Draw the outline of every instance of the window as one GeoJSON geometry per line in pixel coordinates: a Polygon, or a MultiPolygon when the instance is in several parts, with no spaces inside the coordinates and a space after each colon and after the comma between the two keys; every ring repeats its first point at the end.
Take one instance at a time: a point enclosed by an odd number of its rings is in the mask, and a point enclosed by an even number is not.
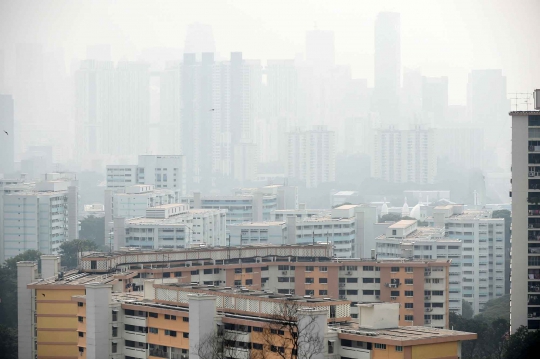
{"type": "Polygon", "coordinates": [[[159,330],[156,328],[149,327],[149,333],[156,334],[158,334],[159,330]]]}
{"type": "Polygon", "coordinates": [[[78,322],[81,322],[82,324],[83,320],[83,317],[79,316],[78,318],[78,322]]]}
{"type": "Polygon", "coordinates": [[[358,283],[358,278],[354,277],[355,278],[347,278],[346,281],[348,283],[358,283]]]}
{"type": "Polygon", "coordinates": [[[405,291],[405,296],[408,297],[413,297],[413,291],[405,291]]]}
{"type": "Polygon", "coordinates": [[[363,291],[363,295],[374,295],[374,291],[372,290],[363,290],[362,293],[363,291]]]}
{"type": "Polygon", "coordinates": [[[84,333],[82,332],[78,332],[78,336],[80,337],[84,337],[84,333]]]}
{"type": "Polygon", "coordinates": [[[313,284],[314,282],[314,278],[312,278],[306,277],[305,279],[305,283],[308,284],[313,284]]]}
{"type": "Polygon", "coordinates": [[[314,290],[306,290],[305,293],[305,295],[314,295],[314,290]]]}
{"type": "Polygon", "coordinates": [[[326,278],[319,278],[319,283],[326,284],[328,283],[328,279],[326,278]]]}
{"type": "Polygon", "coordinates": [[[235,280],[234,283],[235,286],[241,286],[242,284],[241,285],[241,280],[235,280]]]}
{"type": "Polygon", "coordinates": [[[411,273],[413,272],[413,268],[411,267],[405,267],[405,272],[407,273],[411,273]]]}
{"type": "Polygon", "coordinates": [[[408,309],[413,309],[414,305],[414,303],[405,303],[405,308],[408,309]]]}
{"type": "Polygon", "coordinates": [[[236,268],[234,269],[235,273],[236,274],[241,274],[242,272],[242,268],[236,268]]]}
{"type": "Polygon", "coordinates": [[[391,295],[392,297],[396,297],[400,295],[400,292],[398,291],[391,291],[391,295]]]}
{"type": "Polygon", "coordinates": [[[165,319],[168,320],[176,320],[176,316],[175,315],[171,315],[165,314],[165,319]]]}
{"type": "Polygon", "coordinates": [[[257,350],[261,350],[263,349],[263,345],[258,343],[253,343],[252,346],[253,349],[257,350]]]}
{"type": "Polygon", "coordinates": [[[81,302],[79,302],[77,303],[78,307],[82,307],[85,305],[81,302]]]}
{"type": "Polygon", "coordinates": [[[443,320],[443,315],[432,315],[432,319],[435,320],[443,320]]]}
{"type": "Polygon", "coordinates": [[[181,277],[182,276],[182,272],[174,272],[174,276],[177,277],[181,277]]]}
{"type": "Polygon", "coordinates": [[[328,291],[326,290],[319,290],[319,295],[328,295],[328,291]]]}
{"type": "Polygon", "coordinates": [[[306,272],[310,272],[314,271],[314,267],[312,266],[306,266],[305,269],[306,272]]]}
{"type": "Polygon", "coordinates": [[[405,315],[405,321],[413,321],[413,315],[405,315]]]}
{"type": "Polygon", "coordinates": [[[443,295],[443,291],[433,291],[432,290],[431,295],[436,296],[441,296],[443,295]]]}
{"type": "Polygon", "coordinates": [[[413,279],[405,279],[405,284],[408,285],[413,285],[413,279]]]}
{"type": "Polygon", "coordinates": [[[183,322],[189,322],[189,317],[184,317],[182,318],[183,322]]]}
{"type": "Polygon", "coordinates": [[[213,270],[211,269],[204,269],[203,272],[205,274],[212,274],[213,272],[213,270]]]}
{"type": "Polygon", "coordinates": [[[372,271],[374,270],[373,266],[363,266],[363,271],[372,271]]]}
{"type": "Polygon", "coordinates": [[[252,327],[252,331],[255,332],[263,332],[263,328],[261,327],[254,327],[256,326],[252,327]]]}
{"type": "Polygon", "coordinates": [[[116,327],[112,327],[112,335],[113,337],[117,337],[118,335],[118,328],[116,327]]]}
{"type": "Polygon", "coordinates": [[[395,346],[395,351],[398,352],[403,352],[403,346],[395,346]]]}
{"type": "Polygon", "coordinates": [[[117,353],[117,343],[113,342],[111,344],[111,349],[112,353],[117,353]]]}
{"type": "Polygon", "coordinates": [[[253,272],[253,268],[246,268],[245,271],[245,273],[252,273],[253,272]]]}
{"type": "Polygon", "coordinates": [[[386,350],[386,344],[383,344],[375,343],[375,349],[381,349],[386,350]]]}
{"type": "Polygon", "coordinates": [[[199,275],[199,270],[193,270],[192,272],[191,270],[191,275],[199,275]]]}
{"type": "Polygon", "coordinates": [[[346,291],[347,295],[358,295],[358,290],[348,290],[346,291]]]}
{"type": "Polygon", "coordinates": [[[252,279],[246,279],[245,284],[246,285],[252,285],[252,279]]]}
{"type": "Polygon", "coordinates": [[[320,266],[319,269],[320,272],[327,272],[328,270],[329,269],[325,266],[320,266]]]}
{"type": "Polygon", "coordinates": [[[78,347],[79,354],[80,352],[81,354],[81,356],[83,352],[84,354],[84,347],[78,347]]]}
{"type": "Polygon", "coordinates": [[[183,338],[189,338],[189,332],[184,332],[183,334],[183,338]]]}
{"type": "Polygon", "coordinates": [[[149,315],[149,317],[156,318],[158,318],[158,313],[156,313],[150,312],[149,315]]]}
{"type": "Polygon", "coordinates": [[[363,278],[363,283],[374,283],[374,278],[363,278]]]}
{"type": "Polygon", "coordinates": [[[400,270],[400,268],[398,267],[391,267],[391,272],[396,273],[394,272],[399,272],[400,270]]]}
{"type": "Polygon", "coordinates": [[[176,337],[176,331],[174,331],[166,329],[165,331],[165,335],[167,336],[176,337]]]}

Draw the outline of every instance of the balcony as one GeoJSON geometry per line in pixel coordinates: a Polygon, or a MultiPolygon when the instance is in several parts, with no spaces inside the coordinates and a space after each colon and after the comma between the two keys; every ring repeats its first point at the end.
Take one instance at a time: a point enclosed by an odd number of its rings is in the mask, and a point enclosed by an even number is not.
{"type": "Polygon", "coordinates": [[[147,333],[135,331],[130,331],[124,330],[124,334],[123,337],[124,339],[139,342],[146,342],[147,340],[147,333]]]}
{"type": "Polygon", "coordinates": [[[137,326],[141,326],[146,327],[146,317],[135,316],[129,315],[125,315],[124,318],[124,323],[130,325],[137,326]]]}
{"type": "Polygon", "coordinates": [[[371,359],[371,351],[367,349],[352,347],[345,346],[341,346],[339,350],[339,353],[348,358],[359,359],[371,359]]]}
{"type": "Polygon", "coordinates": [[[126,356],[130,356],[135,358],[146,359],[147,357],[147,350],[143,348],[125,347],[124,348],[124,352],[126,356]]]}

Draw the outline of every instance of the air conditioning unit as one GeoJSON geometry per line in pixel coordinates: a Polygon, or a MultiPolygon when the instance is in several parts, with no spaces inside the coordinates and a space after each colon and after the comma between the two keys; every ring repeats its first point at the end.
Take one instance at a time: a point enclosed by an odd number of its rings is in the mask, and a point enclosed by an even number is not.
{"type": "Polygon", "coordinates": [[[390,298],[391,300],[395,300],[398,298],[395,296],[391,296],[390,298]]]}
{"type": "Polygon", "coordinates": [[[375,295],[375,299],[380,299],[380,295],[375,295]]]}
{"type": "Polygon", "coordinates": [[[339,287],[345,287],[345,283],[339,283],[339,287]]]}
{"type": "Polygon", "coordinates": [[[431,298],[431,296],[430,295],[426,295],[424,298],[426,299],[424,300],[430,300],[431,298]]]}
{"type": "Polygon", "coordinates": [[[425,312],[432,312],[433,310],[433,308],[425,308],[425,312]]]}
{"type": "Polygon", "coordinates": [[[282,271],[282,275],[286,275],[289,273],[286,271],[282,271]]]}

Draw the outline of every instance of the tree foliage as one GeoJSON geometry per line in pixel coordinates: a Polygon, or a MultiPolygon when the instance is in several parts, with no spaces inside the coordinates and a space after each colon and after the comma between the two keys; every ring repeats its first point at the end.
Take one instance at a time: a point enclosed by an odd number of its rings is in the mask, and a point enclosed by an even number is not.
{"type": "Polygon", "coordinates": [[[69,269],[73,269],[77,267],[78,261],[79,253],[87,251],[98,251],[99,247],[96,243],[90,240],[86,240],[76,239],[77,240],[67,241],[61,244],[60,249],[61,260],[61,264],[69,269]]]}
{"type": "Polygon", "coordinates": [[[508,337],[504,344],[504,350],[501,359],[537,359],[540,355],[540,331],[536,330],[528,330],[526,327],[522,326],[512,335],[508,337]]]}
{"type": "Polygon", "coordinates": [[[1,357],[5,359],[17,359],[18,357],[17,330],[15,329],[0,325],[0,349],[1,357]]]}
{"type": "Polygon", "coordinates": [[[89,216],[81,221],[81,229],[79,233],[80,240],[81,239],[94,241],[98,245],[105,245],[104,231],[105,233],[105,219],[106,218],[102,217],[89,216]]]}
{"type": "Polygon", "coordinates": [[[486,318],[489,322],[499,318],[506,319],[508,322],[510,319],[510,295],[508,294],[497,298],[490,300],[484,304],[484,308],[483,312],[478,315],[478,316],[486,318]]]}
{"type": "Polygon", "coordinates": [[[380,217],[380,222],[396,222],[402,219],[401,215],[393,213],[389,213],[384,215],[380,217]]]}
{"type": "Polygon", "coordinates": [[[471,319],[474,315],[474,311],[471,305],[468,301],[464,300],[462,300],[462,314],[463,318],[467,319],[471,319]]]}

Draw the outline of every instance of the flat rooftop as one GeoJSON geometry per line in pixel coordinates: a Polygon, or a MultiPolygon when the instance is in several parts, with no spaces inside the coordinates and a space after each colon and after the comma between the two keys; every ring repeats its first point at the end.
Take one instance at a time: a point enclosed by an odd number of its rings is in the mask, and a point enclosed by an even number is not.
{"type": "Polygon", "coordinates": [[[264,222],[248,222],[233,224],[229,225],[229,227],[256,227],[273,226],[277,226],[286,224],[286,222],[282,221],[266,221],[264,222]]]}
{"type": "Polygon", "coordinates": [[[402,342],[406,345],[412,345],[404,343],[421,340],[445,339],[452,340],[467,340],[476,339],[477,334],[473,333],[457,331],[446,329],[440,329],[423,326],[411,326],[383,329],[362,328],[357,322],[349,321],[344,324],[333,326],[329,326],[329,329],[335,331],[346,334],[356,334],[383,339],[402,342]]]}
{"type": "Polygon", "coordinates": [[[414,220],[401,220],[389,226],[389,228],[396,229],[401,229],[406,228],[416,223],[418,221],[414,220]]]}

